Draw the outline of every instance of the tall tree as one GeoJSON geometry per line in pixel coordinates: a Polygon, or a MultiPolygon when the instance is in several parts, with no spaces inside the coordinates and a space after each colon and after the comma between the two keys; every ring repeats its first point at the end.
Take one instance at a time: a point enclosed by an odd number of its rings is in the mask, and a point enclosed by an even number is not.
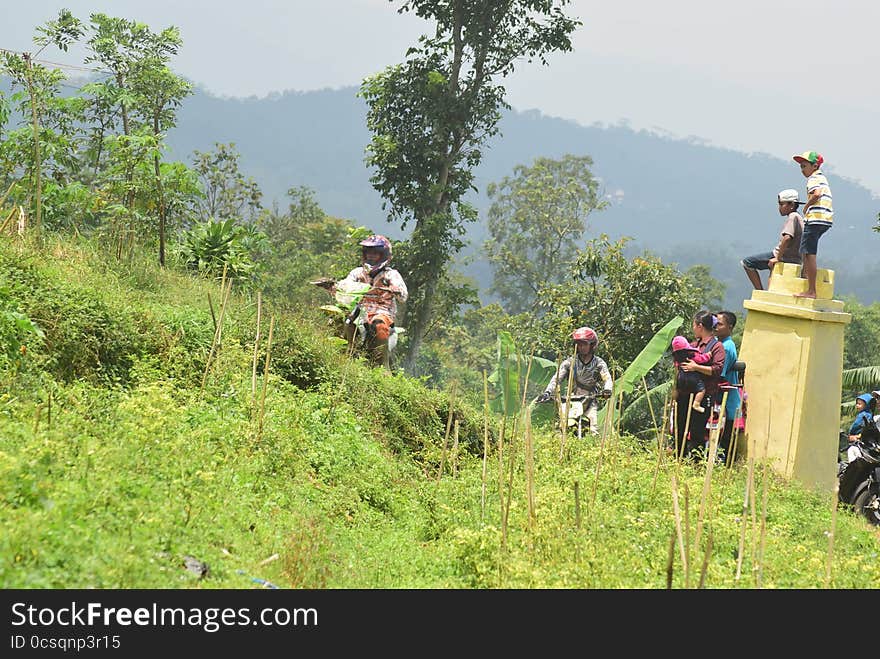
{"type": "Polygon", "coordinates": [[[209,152],[193,151],[193,166],[199,177],[204,191],[204,198],[199,201],[198,211],[203,222],[212,219],[224,220],[232,218],[243,220],[254,220],[261,209],[262,192],[253,178],[245,176],[241,171],[239,163],[240,156],[234,143],[215,143],[214,150],[209,152]]]}
{"type": "Polygon", "coordinates": [[[368,105],[367,125],[374,135],[368,147],[367,163],[377,170],[371,180],[389,208],[389,221],[399,221],[403,230],[411,220],[415,226],[398,262],[411,291],[406,314],[408,347],[403,366],[412,373],[422,340],[430,324],[438,286],[455,254],[461,250],[467,223],[476,220],[476,210],[462,199],[473,186],[473,169],[480,163],[485,142],[497,133],[501,110],[508,107],[500,80],[512,73],[516,62],[538,60],[545,64],[548,53],[571,50],[570,35],[581,23],[562,13],[569,0],[405,0],[398,12],[410,12],[435,23],[433,36],[422,36],[407,52],[407,60],[365,80],[360,90],[368,105]]]}
{"type": "MultiPolygon", "coordinates": [[[[124,136],[129,137],[139,133],[152,135],[156,148],[149,152],[153,176],[153,187],[158,215],[159,261],[164,267],[167,212],[162,181],[160,150],[163,139],[176,122],[176,111],[185,97],[192,93],[192,85],[169,70],[168,63],[183,44],[177,27],[169,27],[157,33],[152,32],[146,24],[96,13],[91,15],[90,37],[87,42],[89,53],[85,59],[86,63],[97,63],[111,76],[99,85],[92,85],[96,111],[108,112],[118,109],[124,136]]],[[[135,186],[129,184],[125,205],[134,215],[135,186]]],[[[132,162],[126,173],[130,183],[140,163],[132,162]]],[[[103,131],[99,131],[95,138],[103,140],[103,131]]]]}
{"type": "Polygon", "coordinates": [[[589,156],[576,156],[568,154],[559,159],[539,158],[530,166],[516,165],[513,176],[488,186],[487,193],[492,202],[488,214],[489,239],[484,246],[484,251],[493,267],[493,284],[489,291],[496,293],[509,313],[523,313],[535,305],[537,292],[545,286],[562,282],[574,260],[590,214],[608,206],[599,196],[599,186],[589,167],[594,163],[589,156]]]}

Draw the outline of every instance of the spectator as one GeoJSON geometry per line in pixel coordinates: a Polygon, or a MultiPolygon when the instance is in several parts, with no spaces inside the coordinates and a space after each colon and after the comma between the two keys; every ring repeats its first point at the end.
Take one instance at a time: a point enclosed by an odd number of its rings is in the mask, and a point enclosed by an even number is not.
{"type": "MultiPolygon", "coordinates": [[[[718,454],[719,460],[723,462],[727,460],[730,448],[732,433],[740,406],[739,373],[734,370],[738,357],[736,345],[731,337],[731,333],[737,322],[736,316],[733,312],[725,310],[715,313],[718,320],[715,329],[715,335],[722,343],[725,354],[724,366],[721,372],[721,377],[728,385],[723,387],[727,393],[727,397],[724,414],[725,420],[722,432],[719,438],[718,454]]],[[[730,456],[731,461],[735,456],[730,456]]]]}
{"type": "Polygon", "coordinates": [[[705,411],[701,413],[689,408],[689,393],[676,392],[675,403],[676,451],[682,457],[691,457],[696,450],[705,448],[706,423],[711,412],[713,401],[719,392],[720,375],[724,365],[725,354],[723,345],[713,334],[718,319],[708,311],[702,310],[694,316],[692,327],[695,338],[691,343],[699,352],[710,354],[710,361],[702,366],[691,360],[684,362],[681,367],[684,372],[697,371],[705,376],[706,395],[703,402],[705,411]],[[686,424],[690,432],[685,434],[686,424]],[[688,424],[688,413],[691,419],[688,424]]]}
{"type": "Polygon", "coordinates": [[[794,161],[799,163],[802,173],[806,178],[807,199],[804,206],[804,227],[800,247],[803,264],[803,274],[807,280],[808,286],[807,291],[794,295],[800,298],[816,298],[817,259],[816,259],[818,240],[833,224],[832,194],[827,179],[820,170],[825,158],[814,150],[793,156],[794,161]]]}
{"type": "Polygon", "coordinates": [[[778,192],[778,212],[786,218],[783,224],[778,244],[772,251],[759,253],[745,258],[740,262],[755,290],[762,290],[763,286],[759,272],[761,270],[769,270],[771,277],[774,265],[779,262],[802,264],[802,259],[799,251],[802,237],[804,220],[797,211],[799,204],[797,191],[793,189],[788,189],[778,192]]]}

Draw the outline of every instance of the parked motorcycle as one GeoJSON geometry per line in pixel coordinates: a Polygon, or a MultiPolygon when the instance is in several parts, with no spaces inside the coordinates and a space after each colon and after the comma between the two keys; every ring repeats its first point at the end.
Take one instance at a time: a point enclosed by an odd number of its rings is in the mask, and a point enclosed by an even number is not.
{"type": "Polygon", "coordinates": [[[838,474],[839,481],[838,498],[841,503],[852,508],[867,519],[871,524],[880,526],[880,432],[872,422],[864,428],[859,440],[849,446],[857,450],[859,457],[839,465],[838,474]]]}

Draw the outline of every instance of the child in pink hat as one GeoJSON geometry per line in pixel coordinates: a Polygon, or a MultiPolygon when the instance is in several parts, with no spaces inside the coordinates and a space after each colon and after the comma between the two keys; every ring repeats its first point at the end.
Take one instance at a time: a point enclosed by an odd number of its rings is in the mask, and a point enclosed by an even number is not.
{"type": "Polygon", "coordinates": [[[700,413],[706,412],[701,403],[705,395],[705,383],[702,374],[694,371],[688,372],[681,369],[683,363],[690,360],[697,364],[707,364],[711,358],[710,354],[700,352],[688,342],[684,336],[678,335],[672,339],[672,355],[676,370],[676,388],[680,391],[694,394],[693,409],[700,413]]]}

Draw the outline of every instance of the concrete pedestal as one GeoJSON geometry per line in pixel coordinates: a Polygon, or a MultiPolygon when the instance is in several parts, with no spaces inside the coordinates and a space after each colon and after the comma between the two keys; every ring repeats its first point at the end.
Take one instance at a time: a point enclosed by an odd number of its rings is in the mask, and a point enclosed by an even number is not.
{"type": "Polygon", "coordinates": [[[747,412],[744,441],[740,440],[738,453],[753,453],[757,459],[767,456],[775,470],[787,478],[797,479],[811,489],[833,492],[836,474],[843,354],[844,327],[852,317],[843,311],[844,302],[833,299],[834,271],[819,269],[817,277],[817,299],[795,298],[794,294],[806,290],[806,280],[801,278],[801,265],[780,263],[775,267],[766,291],[753,291],[751,299],[743,302],[747,311],[739,358],[746,362],[745,385],[747,396],[747,412]]]}

